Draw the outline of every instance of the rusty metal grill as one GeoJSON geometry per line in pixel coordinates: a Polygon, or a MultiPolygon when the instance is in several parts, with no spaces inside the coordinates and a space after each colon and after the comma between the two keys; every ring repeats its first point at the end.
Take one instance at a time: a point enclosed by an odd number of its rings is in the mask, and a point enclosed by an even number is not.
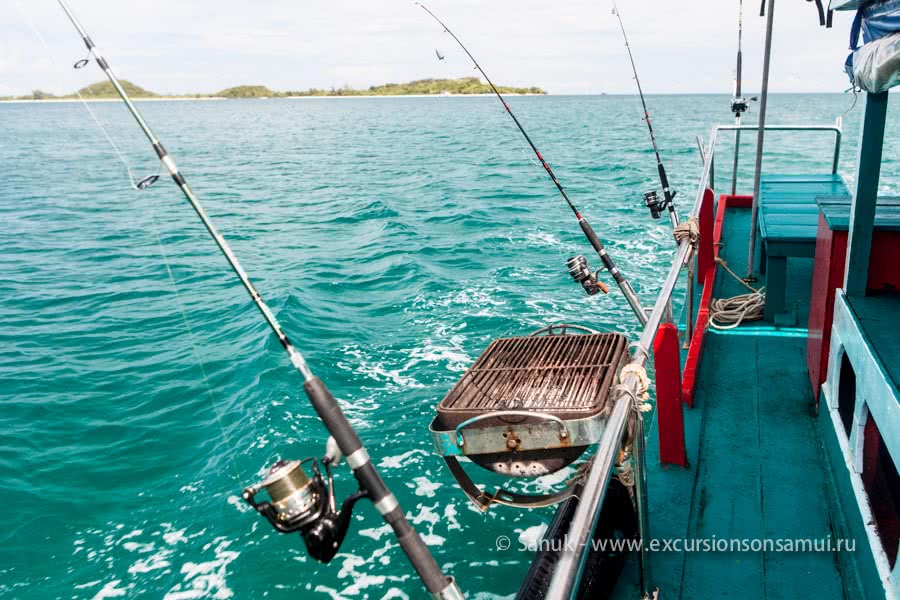
{"type": "Polygon", "coordinates": [[[505,338],[493,341],[438,406],[438,414],[445,426],[453,427],[466,419],[492,412],[508,410],[548,413],[564,419],[583,418],[603,412],[617,370],[626,354],[628,340],[621,334],[599,333],[588,335],[559,335],[505,338]]]}

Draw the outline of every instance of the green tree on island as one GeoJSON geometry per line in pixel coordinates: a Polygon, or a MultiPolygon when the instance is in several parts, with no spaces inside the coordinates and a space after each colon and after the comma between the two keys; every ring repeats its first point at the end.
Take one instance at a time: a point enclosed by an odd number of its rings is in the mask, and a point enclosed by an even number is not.
{"type": "MultiPolygon", "coordinates": [[[[231,99],[300,97],[319,96],[359,96],[452,95],[488,94],[492,92],[489,86],[478,78],[470,76],[456,79],[423,79],[401,84],[389,83],[358,90],[346,85],[328,90],[314,88],[298,91],[274,91],[263,85],[244,85],[227,88],[213,94],[161,95],[143,88],[127,80],[121,80],[122,86],[132,98],[227,98],[231,99]]],[[[79,96],[89,99],[117,98],[115,90],[110,82],[102,81],[81,89],[77,93],[59,97],[65,99],[71,99],[79,96]]],[[[500,92],[506,94],[546,94],[544,90],[538,87],[521,87],[497,86],[500,92]]],[[[3,99],[30,100],[54,99],[58,97],[40,90],[34,90],[31,95],[3,99]]]]}

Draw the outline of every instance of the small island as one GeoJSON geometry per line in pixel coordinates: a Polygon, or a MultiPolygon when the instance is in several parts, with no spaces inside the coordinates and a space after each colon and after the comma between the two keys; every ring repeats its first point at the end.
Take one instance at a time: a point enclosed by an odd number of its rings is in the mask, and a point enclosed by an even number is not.
{"type": "MultiPolygon", "coordinates": [[[[492,93],[490,86],[476,77],[465,77],[456,79],[423,79],[400,84],[390,83],[358,90],[347,86],[341,88],[321,89],[314,88],[298,91],[274,91],[263,85],[245,85],[228,88],[212,94],[161,95],[148,90],[126,80],[121,80],[121,84],[130,97],[137,99],[245,99],[323,97],[402,96],[482,95],[492,93]]],[[[0,101],[56,101],[77,100],[79,96],[87,100],[102,100],[119,98],[110,82],[102,81],[83,88],[76,93],[60,96],[37,90],[28,95],[11,97],[0,97],[0,101]]],[[[545,95],[545,91],[538,87],[521,87],[497,86],[500,93],[515,95],[545,95]]]]}

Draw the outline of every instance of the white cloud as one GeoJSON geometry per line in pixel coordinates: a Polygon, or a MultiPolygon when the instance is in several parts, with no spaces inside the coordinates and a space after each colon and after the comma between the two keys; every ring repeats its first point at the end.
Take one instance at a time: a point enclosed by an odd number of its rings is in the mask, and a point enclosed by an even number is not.
{"type": "MultiPolygon", "coordinates": [[[[136,0],[126,3],[109,0],[69,0],[81,20],[121,76],[159,92],[213,91],[242,83],[261,83],[280,90],[349,85],[357,87],[424,77],[454,77],[472,74],[471,66],[440,27],[409,0],[330,0],[238,2],[234,0],[136,0]],[[437,46],[448,58],[437,63],[433,51],[437,46]]],[[[571,0],[561,4],[538,0],[432,0],[428,5],[456,31],[497,83],[542,86],[554,93],[632,93],[633,83],[621,37],[607,1],[571,0]]],[[[622,2],[620,6],[644,86],[647,92],[730,92],[736,45],[737,1],[711,0],[622,2]]],[[[73,73],[70,66],[85,50],[54,0],[17,0],[0,4],[0,94],[25,93],[36,87],[62,93],[102,78],[96,70],[73,73]],[[17,3],[48,40],[49,52],[38,41],[17,3]]],[[[772,71],[772,91],[839,91],[848,86],[840,68],[846,53],[849,16],[837,12],[834,29],[819,28],[813,3],[791,0],[776,4],[775,56],[772,71]]],[[[744,58],[746,89],[758,89],[761,70],[764,20],[756,14],[758,3],[745,2],[744,58]]]]}

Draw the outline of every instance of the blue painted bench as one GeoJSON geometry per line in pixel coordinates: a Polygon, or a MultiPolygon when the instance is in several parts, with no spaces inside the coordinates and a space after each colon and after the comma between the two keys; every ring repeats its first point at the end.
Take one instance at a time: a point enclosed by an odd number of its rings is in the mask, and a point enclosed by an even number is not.
{"type": "Polygon", "coordinates": [[[784,312],[786,303],[787,258],[791,257],[814,258],[815,250],[819,209],[816,201],[817,197],[824,196],[844,198],[849,207],[850,197],[849,192],[841,177],[836,174],[814,174],[810,175],[768,175],[761,180],[759,205],[760,255],[760,269],[767,277],[765,316],[766,321],[774,321],[776,315],[784,312]]]}
{"type": "MultiPolygon", "coordinates": [[[[830,230],[835,231],[849,231],[850,212],[851,204],[848,196],[820,196],[816,200],[818,206],[823,215],[830,230]]],[[[877,231],[887,231],[900,232],[900,196],[881,196],[877,197],[875,221],[874,226],[877,231]]]]}

